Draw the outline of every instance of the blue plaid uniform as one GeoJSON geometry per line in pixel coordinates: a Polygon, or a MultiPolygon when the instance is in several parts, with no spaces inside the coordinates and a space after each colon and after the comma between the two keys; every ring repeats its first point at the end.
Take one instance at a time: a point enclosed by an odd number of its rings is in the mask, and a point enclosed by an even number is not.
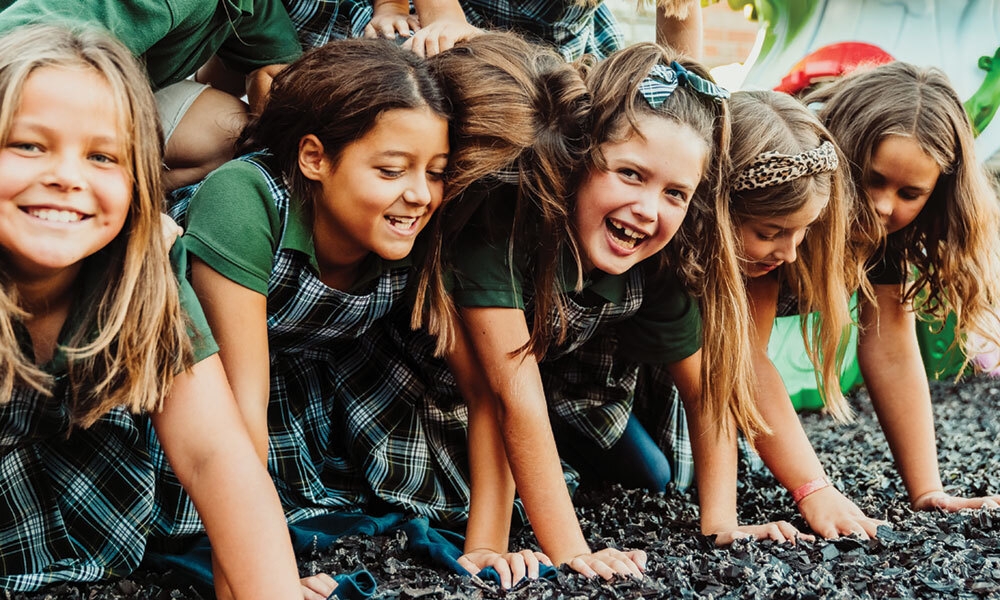
{"type": "MultiPolygon", "coordinates": [[[[359,448],[354,441],[359,438],[379,440],[390,429],[400,426],[379,412],[365,409],[369,404],[390,403],[407,384],[369,366],[374,363],[385,364],[384,348],[368,339],[379,335],[372,330],[403,298],[410,267],[389,268],[361,291],[345,292],[329,287],[319,279],[306,253],[281,246],[280,240],[287,234],[292,197],[281,176],[268,165],[265,154],[254,154],[237,159],[253,166],[266,183],[267,191],[279,214],[278,246],[267,283],[267,322],[270,357],[270,401],[268,405],[268,466],[290,523],[330,512],[361,508],[374,497],[367,475],[358,466],[371,443],[359,448]]],[[[420,456],[406,457],[385,449],[388,472],[399,473],[407,460],[420,461],[420,456]]],[[[187,207],[194,189],[175,199],[170,215],[184,225],[187,207]]],[[[405,488],[409,479],[405,478],[394,487],[405,488]]],[[[418,491],[397,491],[401,498],[418,491]]]]}
{"type": "MultiPolygon", "coordinates": [[[[16,386],[11,397],[0,402],[0,588],[14,592],[28,592],[56,582],[87,582],[129,575],[140,563],[150,536],[172,535],[170,521],[162,515],[185,514],[201,527],[193,508],[171,506],[171,494],[160,494],[160,471],[151,455],[162,454],[148,417],[129,413],[123,408],[112,409],[89,428],[70,427],[64,356],[59,350],[51,365],[55,383],[51,398],[34,390],[16,386]]],[[[196,343],[196,361],[214,353],[216,348],[200,313],[194,315],[193,292],[182,283],[182,304],[191,314],[200,337],[196,343]]],[[[171,256],[178,271],[183,267],[183,249],[179,243],[171,256]]],[[[86,282],[97,265],[88,265],[81,277],[86,282]]],[[[22,349],[30,352],[30,342],[22,349]]]]}
{"type": "MultiPolygon", "coordinates": [[[[567,60],[574,60],[588,53],[602,59],[624,45],[624,38],[610,9],[602,2],[575,2],[571,0],[459,0],[470,24],[485,29],[511,30],[533,41],[554,46],[567,60]]],[[[282,0],[299,34],[300,41],[306,48],[320,46],[331,40],[362,36],[366,26],[373,16],[372,0],[282,0]]]]}
{"type": "Polygon", "coordinates": [[[143,555],[154,506],[154,472],[145,451],[144,419],[120,409],[113,410],[86,430],[76,429],[68,438],[69,416],[62,399],[65,395],[65,381],[60,382],[59,394],[50,399],[30,389],[16,389],[12,397],[0,406],[0,565],[0,588],[12,591],[33,591],[50,583],[92,581],[128,575],[137,567],[143,555]]]}

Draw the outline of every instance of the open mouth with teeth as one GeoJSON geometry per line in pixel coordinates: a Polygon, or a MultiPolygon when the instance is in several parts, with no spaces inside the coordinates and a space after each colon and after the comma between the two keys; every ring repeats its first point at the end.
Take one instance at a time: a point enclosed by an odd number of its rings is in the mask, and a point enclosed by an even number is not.
{"type": "Polygon", "coordinates": [[[393,227],[400,230],[407,231],[411,230],[415,227],[419,220],[419,217],[412,217],[388,216],[384,217],[389,223],[393,227]]]}
{"type": "Polygon", "coordinates": [[[21,209],[32,217],[42,220],[57,223],[74,223],[89,218],[88,215],[72,210],[64,210],[48,208],[29,208],[21,209]]]}
{"type": "Polygon", "coordinates": [[[622,246],[630,249],[634,248],[648,237],[646,234],[634,230],[618,222],[609,218],[605,220],[606,227],[614,239],[622,246]]]}

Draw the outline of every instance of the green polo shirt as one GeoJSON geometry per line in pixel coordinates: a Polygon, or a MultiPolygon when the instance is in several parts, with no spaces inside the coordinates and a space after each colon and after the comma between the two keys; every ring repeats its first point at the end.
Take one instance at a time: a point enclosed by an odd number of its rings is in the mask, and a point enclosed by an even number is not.
{"type": "MultiPolygon", "coordinates": [[[[291,197],[284,224],[272,190],[279,189],[288,193],[271,158],[258,156],[253,163],[245,157],[228,162],[209,175],[193,195],[188,209],[184,235],[189,251],[225,277],[244,287],[266,295],[275,257],[279,250],[292,250],[304,254],[313,273],[319,276],[308,212],[304,203],[291,197]]],[[[371,252],[362,265],[361,274],[349,292],[361,290],[388,270],[411,265],[410,257],[395,261],[386,261],[371,252]]]]}
{"type": "Polygon", "coordinates": [[[0,33],[27,23],[65,22],[76,25],[90,23],[108,30],[136,55],[144,59],[152,87],[158,89],[187,78],[216,54],[232,69],[245,74],[264,66],[291,62],[301,54],[296,31],[284,8],[278,0],[0,0],[0,33]]]}
{"type": "MultiPolygon", "coordinates": [[[[493,307],[525,309],[526,299],[531,295],[532,276],[523,245],[515,244],[512,252],[509,241],[509,231],[513,216],[513,199],[494,193],[488,197],[450,249],[450,258],[455,268],[453,274],[453,294],[457,305],[467,307],[493,307]]],[[[673,276],[654,275],[648,265],[642,264],[632,268],[647,269],[642,304],[636,314],[614,325],[621,341],[620,350],[627,358],[646,363],[673,363],[694,354],[701,346],[701,320],[698,305],[673,276]]],[[[575,292],[576,268],[567,249],[562,255],[562,272],[558,282],[561,291],[583,306],[597,306],[607,303],[622,303],[625,299],[630,273],[612,275],[596,270],[586,275],[581,292],[575,292]]]]}

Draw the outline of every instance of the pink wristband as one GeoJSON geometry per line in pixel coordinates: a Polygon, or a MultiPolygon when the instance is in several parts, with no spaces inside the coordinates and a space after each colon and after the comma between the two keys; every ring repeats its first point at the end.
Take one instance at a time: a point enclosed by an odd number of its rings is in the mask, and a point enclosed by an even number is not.
{"type": "Polygon", "coordinates": [[[828,477],[825,475],[821,477],[807,482],[791,491],[792,497],[796,504],[800,503],[803,499],[811,494],[824,488],[828,487],[833,484],[828,477]]]}

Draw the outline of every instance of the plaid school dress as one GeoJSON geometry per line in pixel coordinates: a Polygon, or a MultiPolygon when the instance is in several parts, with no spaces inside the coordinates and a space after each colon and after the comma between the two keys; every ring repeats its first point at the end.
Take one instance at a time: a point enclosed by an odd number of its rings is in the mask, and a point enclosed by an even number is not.
{"type": "MultiPolygon", "coordinates": [[[[458,393],[454,379],[443,360],[433,357],[433,340],[421,332],[412,332],[403,318],[383,320],[375,329],[379,333],[360,340],[359,369],[344,384],[357,390],[342,397],[351,403],[348,412],[358,420],[346,427],[349,443],[354,446],[369,484],[380,498],[441,523],[461,523],[467,520],[469,495],[467,412],[458,393]],[[363,428],[361,418],[379,426],[363,428]]],[[[623,303],[605,302],[592,306],[571,301],[567,302],[568,344],[552,348],[540,366],[551,418],[568,424],[608,448],[621,437],[631,412],[638,364],[615,357],[617,341],[612,325],[633,316],[641,306],[643,283],[641,269],[631,271],[623,303]]],[[[675,446],[678,450],[667,455],[672,463],[690,458],[683,411],[678,412],[681,434],[675,446]]],[[[564,464],[566,484],[574,487],[578,476],[571,466],[564,464]]],[[[667,389],[664,400],[680,404],[672,387],[667,389]]]]}
{"type": "MultiPolygon", "coordinates": [[[[360,394],[373,401],[396,393],[379,372],[359,384],[357,373],[376,360],[377,346],[360,343],[403,296],[408,277],[409,266],[386,269],[360,292],[345,292],[328,287],[317,276],[306,253],[282,247],[279,243],[268,282],[267,297],[267,319],[270,359],[270,399],[268,407],[269,447],[268,466],[290,523],[334,511],[360,509],[374,498],[365,475],[354,466],[362,462],[348,442],[351,428],[373,433],[385,425],[370,412],[354,412],[360,404],[351,395],[360,394]]],[[[238,158],[258,168],[278,210],[282,239],[287,232],[291,197],[282,178],[265,165],[263,153],[238,158]]],[[[192,190],[176,198],[170,214],[182,225],[192,190]]],[[[174,515],[174,523],[186,520],[174,515]]]]}
{"type": "MultiPolygon", "coordinates": [[[[512,30],[535,42],[554,46],[568,60],[574,60],[588,53],[601,59],[624,46],[624,37],[610,9],[603,3],[577,2],[569,0],[459,0],[469,24],[485,29],[512,30]]],[[[365,27],[373,17],[373,3],[369,0],[282,0],[305,48],[317,47],[332,40],[363,36],[365,27]]]]}
{"type": "Polygon", "coordinates": [[[52,583],[93,581],[129,575],[139,564],[144,552],[154,510],[154,472],[147,453],[144,422],[149,420],[116,407],[88,429],[75,428],[68,437],[70,418],[65,403],[66,377],[58,377],[54,396],[46,397],[36,391],[17,386],[11,398],[0,406],[0,589],[24,593],[52,583]]]}

